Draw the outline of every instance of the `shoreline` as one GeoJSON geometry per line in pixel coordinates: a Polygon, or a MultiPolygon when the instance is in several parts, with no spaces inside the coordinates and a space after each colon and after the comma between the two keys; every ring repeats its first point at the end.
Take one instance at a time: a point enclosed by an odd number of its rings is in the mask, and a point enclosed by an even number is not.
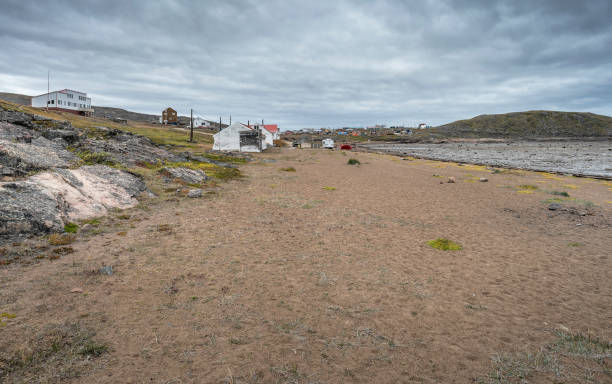
{"type": "Polygon", "coordinates": [[[496,142],[488,141],[467,141],[439,143],[399,143],[388,142],[361,144],[355,146],[356,151],[393,155],[401,157],[411,157],[435,161],[450,162],[500,168],[552,173],[556,174],[607,180],[612,180],[612,168],[607,168],[606,164],[612,164],[612,147],[608,148],[607,143],[602,140],[592,141],[556,141],[552,140],[542,141],[533,141],[496,142]],[[586,150],[593,147],[597,146],[595,153],[587,153],[586,150]],[[578,167],[583,164],[588,165],[583,172],[578,167]],[[593,159],[602,164],[592,167],[593,159]],[[578,148],[582,143],[587,145],[583,148],[578,148]],[[528,151],[534,145],[539,147],[528,151]],[[528,153],[535,151],[539,153],[528,153]],[[567,158],[571,156],[576,158],[567,158]]]}

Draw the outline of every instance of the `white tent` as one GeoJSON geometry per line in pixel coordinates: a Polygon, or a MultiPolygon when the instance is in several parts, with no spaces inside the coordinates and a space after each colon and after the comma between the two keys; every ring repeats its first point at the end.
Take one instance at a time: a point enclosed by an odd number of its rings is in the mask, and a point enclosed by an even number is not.
{"type": "Polygon", "coordinates": [[[226,151],[255,152],[260,152],[269,146],[266,139],[267,137],[265,130],[259,131],[253,128],[238,122],[235,122],[228,127],[213,135],[214,142],[213,146],[213,150],[226,151]]]}

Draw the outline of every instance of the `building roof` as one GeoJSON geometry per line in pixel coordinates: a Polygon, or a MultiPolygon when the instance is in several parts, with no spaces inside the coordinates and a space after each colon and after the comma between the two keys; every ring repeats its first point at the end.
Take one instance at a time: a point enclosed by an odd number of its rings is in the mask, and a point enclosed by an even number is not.
{"type": "Polygon", "coordinates": [[[64,90],[55,91],[51,91],[47,93],[44,93],[40,95],[35,96],[33,97],[38,97],[52,94],[57,93],[62,93],[64,94],[69,92],[84,95],[88,95],[84,92],[83,92],[67,89],[62,89],[64,90]]]}

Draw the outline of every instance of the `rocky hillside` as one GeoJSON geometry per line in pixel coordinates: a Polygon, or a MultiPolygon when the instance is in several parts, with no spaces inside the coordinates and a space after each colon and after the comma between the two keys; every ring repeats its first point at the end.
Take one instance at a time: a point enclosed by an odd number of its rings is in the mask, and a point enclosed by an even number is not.
{"type": "Polygon", "coordinates": [[[457,121],[431,129],[431,133],[448,137],[501,137],[524,138],[551,137],[612,137],[612,117],[590,113],[578,112],[533,111],[501,114],[481,115],[470,119],[457,121]]]}
{"type": "MultiPolygon", "coordinates": [[[[137,205],[139,197],[154,198],[145,181],[162,184],[161,191],[169,190],[189,192],[192,197],[202,196],[202,190],[196,188],[211,177],[221,178],[238,174],[234,166],[218,161],[218,156],[211,158],[187,152],[171,151],[175,147],[171,144],[159,145],[153,143],[149,138],[126,131],[98,125],[87,125],[91,120],[84,117],[75,117],[78,128],[68,121],[61,121],[26,112],[29,108],[1,102],[0,107],[0,243],[14,237],[37,235],[53,232],[62,232],[66,224],[103,216],[111,209],[125,209],[137,205]]],[[[176,142],[178,133],[167,129],[168,143],[176,142]]]]}

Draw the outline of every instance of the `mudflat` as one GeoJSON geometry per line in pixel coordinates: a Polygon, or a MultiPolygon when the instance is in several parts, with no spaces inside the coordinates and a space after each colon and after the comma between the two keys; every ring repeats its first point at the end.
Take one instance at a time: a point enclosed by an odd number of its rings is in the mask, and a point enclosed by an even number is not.
{"type": "Polygon", "coordinates": [[[460,142],[437,144],[423,144],[419,143],[409,144],[379,143],[363,144],[362,146],[370,150],[384,153],[414,156],[435,160],[452,161],[549,172],[564,173],[583,176],[591,176],[612,179],[612,144],[609,140],[587,141],[582,140],[530,141],[490,142],[464,140],[460,142]]]}
{"type": "Polygon", "coordinates": [[[317,150],[286,150],[281,153],[256,155],[257,161],[240,167],[246,178],[226,183],[203,199],[174,198],[150,202],[124,212],[105,231],[94,236],[78,236],[71,253],[25,265],[16,263],[0,267],[0,310],[6,313],[0,332],[1,361],[4,382],[171,383],[434,383],[501,382],[502,375],[523,372],[533,382],[550,382],[560,374],[567,376],[566,382],[579,382],[585,374],[601,382],[609,379],[610,353],[608,341],[612,338],[612,182],[534,172],[497,169],[376,154],[317,150]],[[427,242],[444,238],[460,245],[461,250],[436,250],[427,242]],[[582,339],[592,357],[563,352],[582,339]],[[102,266],[113,266],[111,275],[98,272],[102,266]],[[85,348],[77,359],[74,344],[85,348]],[[350,157],[361,164],[348,165],[350,157]]]}

